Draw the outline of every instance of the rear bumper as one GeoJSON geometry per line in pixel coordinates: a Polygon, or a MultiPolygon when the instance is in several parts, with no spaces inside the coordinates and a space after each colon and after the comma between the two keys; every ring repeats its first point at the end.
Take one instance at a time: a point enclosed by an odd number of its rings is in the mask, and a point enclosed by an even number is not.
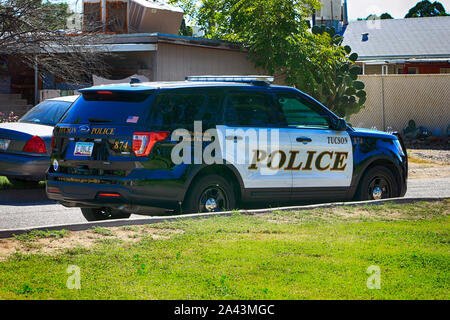
{"type": "Polygon", "coordinates": [[[178,188],[158,186],[147,186],[144,192],[137,192],[134,188],[136,181],[123,178],[107,179],[103,177],[87,177],[47,174],[46,189],[47,195],[49,199],[60,202],[64,205],[74,207],[110,207],[117,208],[125,206],[141,206],[171,209],[177,209],[179,206],[178,188]]]}
{"type": "Polygon", "coordinates": [[[47,169],[48,170],[50,163],[50,158],[47,156],[31,156],[19,154],[14,154],[0,153],[0,175],[3,176],[33,180],[44,180],[47,169]]]}

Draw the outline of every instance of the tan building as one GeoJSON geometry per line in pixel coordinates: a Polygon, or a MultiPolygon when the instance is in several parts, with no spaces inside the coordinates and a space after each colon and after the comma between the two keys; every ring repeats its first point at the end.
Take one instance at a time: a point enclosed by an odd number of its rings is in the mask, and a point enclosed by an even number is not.
{"type": "Polygon", "coordinates": [[[162,2],[142,0],[83,0],[84,16],[83,22],[86,30],[88,26],[97,25],[105,32],[112,32],[116,33],[110,36],[109,43],[105,48],[116,55],[107,61],[111,67],[112,79],[123,79],[136,74],[144,76],[150,81],[183,80],[190,75],[213,74],[242,74],[259,73],[246,58],[246,53],[241,51],[239,47],[230,43],[191,37],[182,37],[177,35],[183,19],[183,13],[181,9],[162,2]]]}
{"type": "Polygon", "coordinates": [[[107,60],[109,79],[100,79],[95,75],[90,83],[75,86],[65,82],[50,74],[43,74],[30,68],[21,64],[12,57],[3,57],[0,61],[0,92],[2,99],[10,102],[2,105],[1,111],[18,110],[14,106],[19,104],[24,106],[19,114],[24,112],[37,102],[44,99],[61,95],[71,94],[78,89],[104,81],[122,80],[137,75],[148,81],[182,80],[191,75],[213,75],[236,74],[240,75],[261,74],[247,58],[247,54],[237,45],[232,43],[199,38],[178,36],[183,16],[183,10],[161,2],[144,0],[83,0],[83,29],[107,34],[107,43],[97,46],[96,50],[113,54],[107,60]]]}
{"type": "Polygon", "coordinates": [[[247,58],[247,54],[240,49],[240,47],[226,42],[208,40],[196,38],[157,34],[129,34],[112,37],[116,51],[116,56],[109,61],[113,79],[121,79],[136,74],[144,75],[151,81],[162,81],[183,80],[190,75],[202,75],[209,74],[213,75],[234,74],[261,74],[247,58]]]}

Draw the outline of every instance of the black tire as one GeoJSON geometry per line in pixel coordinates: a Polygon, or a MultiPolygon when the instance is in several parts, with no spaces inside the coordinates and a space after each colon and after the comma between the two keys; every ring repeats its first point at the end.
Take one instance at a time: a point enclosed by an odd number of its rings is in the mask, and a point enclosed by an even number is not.
{"type": "Polygon", "coordinates": [[[381,199],[394,198],[399,196],[399,187],[397,182],[391,170],[383,166],[375,166],[367,171],[362,178],[357,191],[355,198],[355,200],[363,201],[368,200],[377,200],[381,199]]]}
{"type": "Polygon", "coordinates": [[[82,213],[86,220],[89,221],[97,221],[113,219],[125,219],[129,218],[131,214],[110,208],[81,208],[82,213]]]}
{"type": "Polygon", "coordinates": [[[182,213],[191,213],[212,212],[227,211],[235,209],[236,205],[236,195],[232,183],[228,181],[223,177],[215,174],[212,174],[201,177],[192,184],[189,189],[182,206],[182,213]]]}

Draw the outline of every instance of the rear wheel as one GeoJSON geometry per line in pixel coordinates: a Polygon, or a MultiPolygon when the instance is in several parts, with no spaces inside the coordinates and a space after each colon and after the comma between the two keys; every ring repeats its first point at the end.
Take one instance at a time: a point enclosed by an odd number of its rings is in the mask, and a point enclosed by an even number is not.
{"type": "Polygon", "coordinates": [[[388,168],[381,166],[377,166],[368,170],[365,174],[361,181],[356,197],[357,200],[376,200],[392,198],[399,196],[399,187],[393,174],[388,168]]]}
{"type": "Polygon", "coordinates": [[[182,210],[183,208],[183,213],[191,213],[214,212],[225,211],[234,209],[236,205],[236,196],[232,184],[223,177],[222,176],[213,174],[201,177],[190,187],[187,195],[183,203],[182,210]]]}
{"type": "Polygon", "coordinates": [[[97,221],[113,219],[124,219],[129,218],[131,214],[110,208],[81,208],[82,213],[86,220],[89,221],[97,221]]]}

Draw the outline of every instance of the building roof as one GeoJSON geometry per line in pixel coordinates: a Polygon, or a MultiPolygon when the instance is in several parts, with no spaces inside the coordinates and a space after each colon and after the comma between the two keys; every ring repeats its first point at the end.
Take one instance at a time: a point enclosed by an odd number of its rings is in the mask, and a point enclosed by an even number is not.
{"type": "MultiPolygon", "coordinates": [[[[106,45],[128,44],[132,45],[141,44],[154,44],[163,43],[203,47],[237,51],[241,51],[244,49],[240,44],[221,40],[205,39],[207,38],[185,36],[157,33],[134,33],[132,34],[118,34],[102,36],[106,45]]],[[[105,47],[105,44],[101,45],[105,47]]],[[[153,51],[149,49],[148,51],[153,51]]]]}
{"type": "Polygon", "coordinates": [[[359,61],[391,59],[442,58],[450,58],[450,16],[444,17],[415,18],[403,19],[395,19],[360,21],[350,23],[344,33],[344,45],[349,45],[359,56],[359,61]],[[367,34],[367,41],[363,41],[363,34],[367,34]]]}

